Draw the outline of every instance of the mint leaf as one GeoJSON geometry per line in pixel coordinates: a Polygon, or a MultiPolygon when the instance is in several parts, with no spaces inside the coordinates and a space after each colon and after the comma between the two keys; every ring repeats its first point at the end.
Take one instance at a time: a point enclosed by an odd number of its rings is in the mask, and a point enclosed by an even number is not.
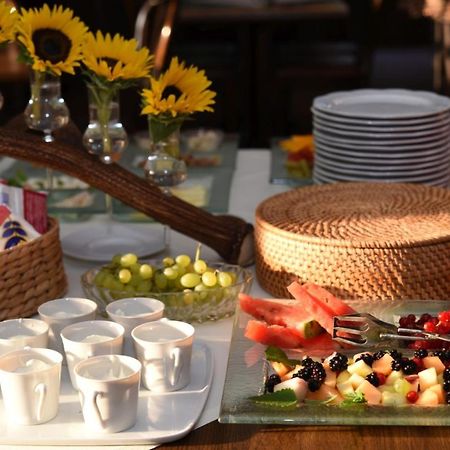
{"type": "Polygon", "coordinates": [[[353,394],[349,394],[345,396],[343,401],[341,402],[339,406],[346,407],[353,406],[357,404],[360,404],[367,403],[363,393],[357,393],[353,394]]]}
{"type": "Polygon", "coordinates": [[[284,351],[276,347],[272,346],[268,346],[265,351],[265,356],[267,361],[279,362],[284,364],[288,366],[295,366],[301,364],[300,360],[293,359],[289,359],[284,351]]]}
{"type": "Polygon", "coordinates": [[[294,408],[297,404],[297,399],[295,394],[292,389],[283,389],[272,393],[268,393],[258,396],[253,396],[248,399],[258,404],[264,406],[272,407],[285,408],[294,408]]]}

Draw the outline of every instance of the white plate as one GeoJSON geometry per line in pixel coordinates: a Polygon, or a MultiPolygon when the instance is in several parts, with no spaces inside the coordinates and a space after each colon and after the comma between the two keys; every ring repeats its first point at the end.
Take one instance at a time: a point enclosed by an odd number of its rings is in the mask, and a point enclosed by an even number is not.
{"type": "Polygon", "coordinates": [[[128,224],[126,225],[118,223],[102,224],[90,224],[86,223],[85,228],[68,234],[61,238],[62,248],[65,255],[79,259],[100,262],[106,262],[111,260],[114,255],[122,253],[133,253],[140,257],[149,256],[160,252],[165,249],[164,236],[164,230],[163,226],[156,226],[152,225],[151,228],[144,229],[128,224]]]}
{"type": "Polygon", "coordinates": [[[449,132],[443,132],[430,136],[418,138],[396,139],[381,139],[377,140],[349,138],[344,138],[326,133],[324,133],[314,128],[313,132],[314,138],[319,138],[330,143],[334,143],[347,145],[378,146],[384,146],[395,147],[423,144],[423,146],[431,146],[440,142],[446,138],[448,143],[449,132]]]}
{"type": "Polygon", "coordinates": [[[187,387],[179,391],[159,394],[141,388],[139,395],[137,422],[133,428],[117,433],[94,433],[87,428],[82,416],[78,394],[72,387],[65,366],[63,370],[59,410],[58,414],[54,419],[47,423],[34,426],[12,426],[8,424],[3,403],[0,399],[0,445],[40,445],[81,446],[85,448],[90,445],[147,445],[173,441],[182,438],[192,430],[203,409],[209,393],[213,371],[213,359],[209,347],[203,344],[195,343],[193,349],[191,367],[191,382],[187,387]]]}
{"type": "Polygon", "coordinates": [[[419,118],[441,113],[450,110],[450,99],[431,92],[419,91],[412,91],[400,89],[358,89],[360,90],[335,92],[322,96],[316,97],[313,102],[313,107],[318,110],[349,117],[360,117],[369,118],[392,119],[419,118]]]}
{"type": "Polygon", "coordinates": [[[351,117],[347,117],[333,114],[331,111],[320,111],[313,107],[312,106],[311,110],[315,117],[319,117],[325,120],[348,125],[355,126],[386,127],[392,127],[415,126],[432,127],[437,123],[449,121],[448,120],[450,116],[450,112],[446,111],[441,113],[419,118],[401,119],[385,119],[371,118],[351,117]]]}
{"type": "Polygon", "coordinates": [[[351,175],[347,175],[340,173],[336,173],[332,171],[315,166],[314,171],[319,177],[326,178],[333,181],[354,181],[377,182],[388,182],[411,183],[421,183],[436,186],[447,186],[450,178],[448,171],[444,171],[443,175],[436,176],[412,177],[399,177],[385,178],[376,176],[374,177],[365,176],[365,173],[360,173],[360,176],[351,175]]]}
{"type": "Polygon", "coordinates": [[[419,146],[415,150],[414,146],[408,146],[403,148],[382,147],[381,149],[377,148],[366,148],[359,146],[355,147],[349,146],[345,147],[334,145],[327,145],[317,140],[315,144],[315,148],[319,148],[330,154],[349,157],[374,158],[381,160],[393,159],[418,160],[414,158],[429,159],[442,158],[448,155],[449,149],[448,145],[426,148],[419,146]]]}
{"type": "Polygon", "coordinates": [[[406,139],[416,137],[435,137],[440,135],[443,133],[449,133],[450,129],[450,125],[448,123],[447,125],[431,129],[416,131],[383,132],[378,130],[368,129],[371,131],[364,131],[349,129],[336,128],[314,118],[313,125],[314,129],[328,134],[349,137],[355,137],[367,140],[394,139],[406,139]]]}
{"type": "Polygon", "coordinates": [[[424,124],[421,123],[404,125],[385,125],[358,123],[349,122],[343,123],[331,116],[324,117],[324,115],[315,113],[313,119],[314,121],[323,126],[335,129],[356,131],[361,132],[392,133],[398,133],[415,132],[419,131],[424,132],[429,131],[433,132],[435,129],[450,126],[450,118],[446,115],[444,119],[434,120],[424,124]]]}

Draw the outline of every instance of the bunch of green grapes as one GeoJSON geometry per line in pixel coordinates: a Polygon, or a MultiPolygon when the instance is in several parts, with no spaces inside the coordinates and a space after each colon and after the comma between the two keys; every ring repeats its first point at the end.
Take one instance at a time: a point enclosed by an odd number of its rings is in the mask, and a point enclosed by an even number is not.
{"type": "Polygon", "coordinates": [[[130,253],[114,256],[109,264],[101,268],[95,277],[94,283],[99,287],[115,291],[123,291],[131,294],[140,293],[185,292],[197,292],[206,291],[217,288],[226,288],[236,283],[236,273],[228,271],[222,271],[209,266],[205,260],[199,259],[198,252],[196,257],[193,261],[188,255],[182,254],[175,257],[167,257],[162,260],[162,265],[158,267],[145,262],[140,262],[135,254],[130,253]]]}

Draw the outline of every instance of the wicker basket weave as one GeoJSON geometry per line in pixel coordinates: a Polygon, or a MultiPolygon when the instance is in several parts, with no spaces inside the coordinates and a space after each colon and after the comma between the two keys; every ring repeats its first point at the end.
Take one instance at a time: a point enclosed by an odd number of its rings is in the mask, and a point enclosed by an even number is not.
{"type": "Polygon", "coordinates": [[[63,266],[62,251],[59,236],[59,228],[58,223],[54,218],[49,218],[49,227],[48,232],[27,243],[2,252],[0,252],[0,320],[30,316],[36,313],[39,305],[49,300],[63,296],[67,290],[67,281],[63,266]]]}
{"type": "Polygon", "coordinates": [[[372,299],[376,301],[392,301],[398,299],[450,299],[450,190],[411,184],[361,183],[338,183],[296,189],[270,198],[261,203],[256,210],[255,243],[256,247],[256,272],[259,282],[264,289],[276,297],[289,297],[286,287],[293,279],[317,283],[342,298],[372,299]]]}

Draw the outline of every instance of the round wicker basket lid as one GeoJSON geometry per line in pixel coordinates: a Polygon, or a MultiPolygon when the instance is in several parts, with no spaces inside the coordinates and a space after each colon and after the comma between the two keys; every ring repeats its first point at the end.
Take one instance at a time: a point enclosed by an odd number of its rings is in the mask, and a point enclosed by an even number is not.
{"type": "Polygon", "coordinates": [[[323,245],[344,246],[363,248],[390,248],[425,245],[439,242],[450,241],[450,190],[446,189],[416,184],[365,183],[335,183],[337,184],[318,185],[296,189],[271,197],[260,204],[256,211],[257,222],[264,227],[271,228],[279,234],[287,233],[286,238],[295,239],[297,235],[302,242],[319,243],[323,245]]]}

